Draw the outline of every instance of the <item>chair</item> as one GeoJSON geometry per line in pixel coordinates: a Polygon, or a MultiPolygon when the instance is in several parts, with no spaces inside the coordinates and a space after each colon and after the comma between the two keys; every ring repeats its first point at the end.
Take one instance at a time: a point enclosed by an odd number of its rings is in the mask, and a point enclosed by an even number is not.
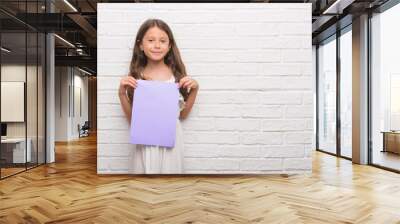
{"type": "Polygon", "coordinates": [[[83,124],[80,128],[80,126],[78,123],[79,138],[83,137],[87,137],[89,135],[89,131],[90,127],[89,121],[85,121],[84,126],[83,124]]]}

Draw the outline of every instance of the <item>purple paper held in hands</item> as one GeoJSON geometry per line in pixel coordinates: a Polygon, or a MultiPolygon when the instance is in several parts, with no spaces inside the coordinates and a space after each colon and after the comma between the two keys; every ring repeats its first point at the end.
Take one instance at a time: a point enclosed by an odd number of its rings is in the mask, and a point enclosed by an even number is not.
{"type": "Polygon", "coordinates": [[[176,123],[178,118],[179,102],[179,89],[177,83],[171,83],[160,81],[156,81],[138,80],[138,84],[135,90],[132,108],[130,142],[133,144],[137,144],[159,146],[173,148],[175,144],[176,132],[176,123]]]}

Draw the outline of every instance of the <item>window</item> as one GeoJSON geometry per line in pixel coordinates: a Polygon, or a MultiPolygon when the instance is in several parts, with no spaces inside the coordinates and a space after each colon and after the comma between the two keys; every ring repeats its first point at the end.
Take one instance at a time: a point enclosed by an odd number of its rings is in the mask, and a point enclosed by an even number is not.
{"type": "Polygon", "coordinates": [[[318,149],[332,153],[336,153],[336,83],[336,36],[334,35],[325,42],[319,45],[318,50],[318,115],[319,119],[318,126],[318,149]]]}
{"type": "Polygon", "coordinates": [[[340,40],[340,140],[341,145],[340,150],[341,156],[352,158],[352,33],[351,26],[347,26],[341,33],[340,40]]]}
{"type": "Polygon", "coordinates": [[[400,6],[399,4],[379,14],[374,14],[371,20],[372,47],[371,52],[372,65],[371,78],[371,97],[370,102],[372,111],[370,111],[371,121],[372,154],[370,155],[373,164],[397,170],[400,170],[400,76],[400,65],[398,57],[400,50],[400,33],[398,30],[398,21],[400,21],[400,6]]]}

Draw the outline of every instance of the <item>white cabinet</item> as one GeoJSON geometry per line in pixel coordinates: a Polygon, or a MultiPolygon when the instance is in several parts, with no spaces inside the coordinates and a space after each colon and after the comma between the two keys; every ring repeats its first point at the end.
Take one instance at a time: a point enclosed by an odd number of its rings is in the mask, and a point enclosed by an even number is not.
{"type": "Polygon", "coordinates": [[[32,158],[31,150],[32,142],[30,138],[27,138],[27,140],[25,144],[25,138],[9,138],[5,139],[1,139],[1,144],[4,146],[11,147],[12,149],[12,162],[15,163],[20,163],[31,162],[31,156],[32,158]],[[27,142],[26,152],[25,149],[25,145],[27,142]],[[27,159],[27,161],[24,160],[27,159]]]}

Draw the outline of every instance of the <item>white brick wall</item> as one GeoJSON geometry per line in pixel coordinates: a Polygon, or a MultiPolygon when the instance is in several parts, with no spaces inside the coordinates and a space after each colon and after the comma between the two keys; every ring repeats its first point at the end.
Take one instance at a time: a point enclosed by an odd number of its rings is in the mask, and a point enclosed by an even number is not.
{"type": "Polygon", "coordinates": [[[98,5],[98,173],[131,173],[133,145],[129,145],[129,128],[120,107],[117,92],[120,78],[127,73],[136,32],[142,22],[148,18],[158,17],[169,24],[174,34],[189,74],[200,82],[200,89],[196,103],[188,119],[183,122],[185,149],[184,167],[186,173],[302,173],[311,171],[311,152],[313,129],[313,106],[311,52],[311,4],[267,4],[263,3],[233,4],[190,4],[123,4],[107,3],[98,5]]]}

